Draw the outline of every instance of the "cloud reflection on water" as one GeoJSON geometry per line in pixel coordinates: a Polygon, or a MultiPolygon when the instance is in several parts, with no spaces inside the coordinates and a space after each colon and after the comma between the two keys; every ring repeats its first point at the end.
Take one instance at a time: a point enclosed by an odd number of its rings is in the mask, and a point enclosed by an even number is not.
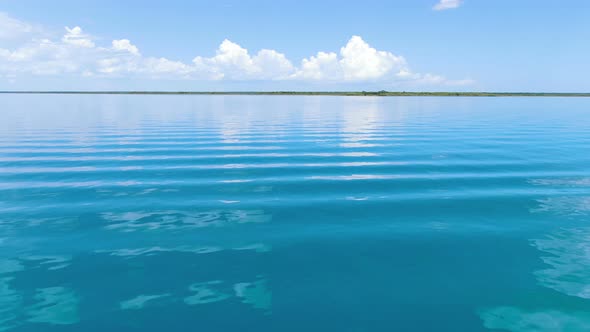
{"type": "MultiPolygon", "coordinates": [[[[536,239],[532,239],[529,243],[543,254],[541,259],[547,268],[534,271],[534,276],[540,285],[570,297],[582,299],[584,301],[590,300],[590,227],[565,227],[536,239]]],[[[551,331],[585,331],[590,330],[590,313],[577,306],[574,301],[564,300],[560,304],[525,307],[513,306],[503,306],[481,310],[479,314],[486,328],[493,329],[499,329],[516,332],[551,331]]],[[[537,200],[539,207],[531,209],[531,213],[540,213],[549,214],[563,218],[569,218],[575,216],[587,216],[590,212],[590,196],[557,196],[537,200]]],[[[587,178],[578,178],[574,179],[536,179],[528,182],[534,185],[545,186],[585,187],[590,184],[587,178]]]]}
{"type": "Polygon", "coordinates": [[[217,210],[201,212],[192,212],[171,210],[167,211],[148,212],[138,211],[117,213],[111,212],[103,213],[101,217],[109,223],[104,228],[111,230],[118,230],[124,232],[146,231],[153,230],[173,230],[208,227],[218,227],[233,224],[256,223],[263,223],[271,221],[272,217],[270,214],[266,214],[263,210],[217,210]]]}
{"type": "Polygon", "coordinates": [[[557,310],[547,309],[533,309],[527,310],[515,307],[498,307],[493,309],[481,312],[480,315],[484,323],[484,326],[489,329],[510,331],[517,332],[552,332],[569,331],[573,332],[590,330],[590,313],[581,311],[577,312],[565,312],[557,310]]]}

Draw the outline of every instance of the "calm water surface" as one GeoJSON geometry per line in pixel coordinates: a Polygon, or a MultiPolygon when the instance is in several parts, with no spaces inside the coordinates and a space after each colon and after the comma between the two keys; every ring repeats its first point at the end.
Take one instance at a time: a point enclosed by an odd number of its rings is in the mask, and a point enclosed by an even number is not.
{"type": "Polygon", "coordinates": [[[490,331],[590,331],[590,98],[388,98],[251,96],[116,96],[0,95],[0,331],[490,331]]]}

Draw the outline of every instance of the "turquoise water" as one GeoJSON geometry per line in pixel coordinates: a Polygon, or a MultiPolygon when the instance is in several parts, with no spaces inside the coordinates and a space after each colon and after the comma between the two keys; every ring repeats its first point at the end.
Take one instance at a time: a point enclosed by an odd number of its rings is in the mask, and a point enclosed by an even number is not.
{"type": "Polygon", "coordinates": [[[0,95],[0,331],[501,331],[590,331],[590,98],[408,98],[245,96],[138,96],[0,95]]]}

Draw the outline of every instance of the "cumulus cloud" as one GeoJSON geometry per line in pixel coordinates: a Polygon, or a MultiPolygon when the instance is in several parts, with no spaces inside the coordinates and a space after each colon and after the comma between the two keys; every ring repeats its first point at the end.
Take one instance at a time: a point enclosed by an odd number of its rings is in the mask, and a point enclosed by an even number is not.
{"type": "Polygon", "coordinates": [[[301,68],[294,77],[315,80],[335,80],[356,81],[377,80],[386,77],[394,77],[401,73],[409,71],[406,61],[404,58],[385,51],[379,51],[372,47],[359,36],[353,36],[344,47],[341,48],[339,55],[335,53],[318,52],[316,55],[302,60],[301,68]]]}
{"type": "MultiPolygon", "coordinates": [[[[22,76],[53,75],[77,75],[83,77],[120,77],[146,79],[167,79],[249,81],[262,80],[337,82],[384,82],[389,83],[402,82],[416,84],[436,85],[471,84],[470,80],[450,81],[439,75],[415,73],[411,70],[405,58],[387,51],[378,50],[370,45],[359,36],[354,36],[337,52],[321,52],[301,60],[299,65],[295,65],[281,52],[270,49],[263,49],[251,54],[247,49],[236,43],[226,39],[219,46],[214,56],[209,57],[197,56],[190,63],[161,57],[144,56],[137,47],[128,39],[116,39],[106,46],[100,46],[92,35],[88,34],[79,26],[71,28],[66,26],[63,36],[55,38],[40,38],[36,36],[23,38],[18,45],[12,48],[0,48],[0,77],[18,78],[22,76]]],[[[33,30],[32,25],[11,18],[5,14],[0,13],[0,28],[6,27],[25,32],[33,30]]],[[[4,36],[0,33],[0,39],[4,36]]]]}
{"type": "Polygon", "coordinates": [[[73,28],[65,27],[67,33],[61,38],[63,43],[81,47],[91,48],[95,47],[95,45],[88,35],[85,34],[80,27],[77,26],[73,28]]]}
{"type": "Polygon", "coordinates": [[[457,8],[462,4],[463,0],[441,0],[435,5],[434,5],[433,9],[438,11],[443,10],[453,9],[457,8]]]}
{"type": "Polygon", "coordinates": [[[236,80],[245,79],[285,79],[294,69],[293,65],[285,56],[285,55],[274,50],[263,49],[254,56],[249,55],[248,50],[233,42],[226,39],[220,45],[214,57],[206,58],[198,56],[193,59],[196,71],[202,73],[206,73],[209,78],[214,79],[232,79],[236,80]]]}
{"type": "Polygon", "coordinates": [[[396,56],[389,52],[383,51],[378,51],[374,48],[370,47],[360,36],[353,36],[349,41],[346,46],[342,48],[340,52],[342,57],[340,63],[343,69],[345,79],[350,80],[356,80],[377,79],[386,75],[396,69],[401,70],[406,68],[406,60],[400,56],[396,56]]]}
{"type": "Polygon", "coordinates": [[[125,51],[130,53],[134,55],[140,55],[139,50],[135,45],[131,44],[131,42],[127,39],[123,39],[119,40],[113,40],[112,43],[112,49],[116,51],[125,51]]]}
{"type": "Polygon", "coordinates": [[[336,53],[332,53],[318,52],[316,56],[312,56],[302,60],[301,68],[295,75],[295,77],[314,80],[325,80],[330,79],[334,80],[339,74],[341,69],[338,62],[338,57],[336,53]]]}

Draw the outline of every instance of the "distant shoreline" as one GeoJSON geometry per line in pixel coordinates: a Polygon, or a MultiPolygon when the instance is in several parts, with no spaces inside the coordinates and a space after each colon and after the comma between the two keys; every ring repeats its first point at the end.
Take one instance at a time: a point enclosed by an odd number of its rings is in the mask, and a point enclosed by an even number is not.
{"type": "Polygon", "coordinates": [[[590,97],[590,93],[546,93],[524,92],[401,92],[379,91],[375,92],[367,91],[333,92],[285,91],[252,92],[244,91],[213,92],[199,91],[0,91],[0,94],[90,94],[135,95],[258,95],[281,96],[376,96],[381,97],[394,96],[398,97],[402,96],[413,97],[590,97]]]}

